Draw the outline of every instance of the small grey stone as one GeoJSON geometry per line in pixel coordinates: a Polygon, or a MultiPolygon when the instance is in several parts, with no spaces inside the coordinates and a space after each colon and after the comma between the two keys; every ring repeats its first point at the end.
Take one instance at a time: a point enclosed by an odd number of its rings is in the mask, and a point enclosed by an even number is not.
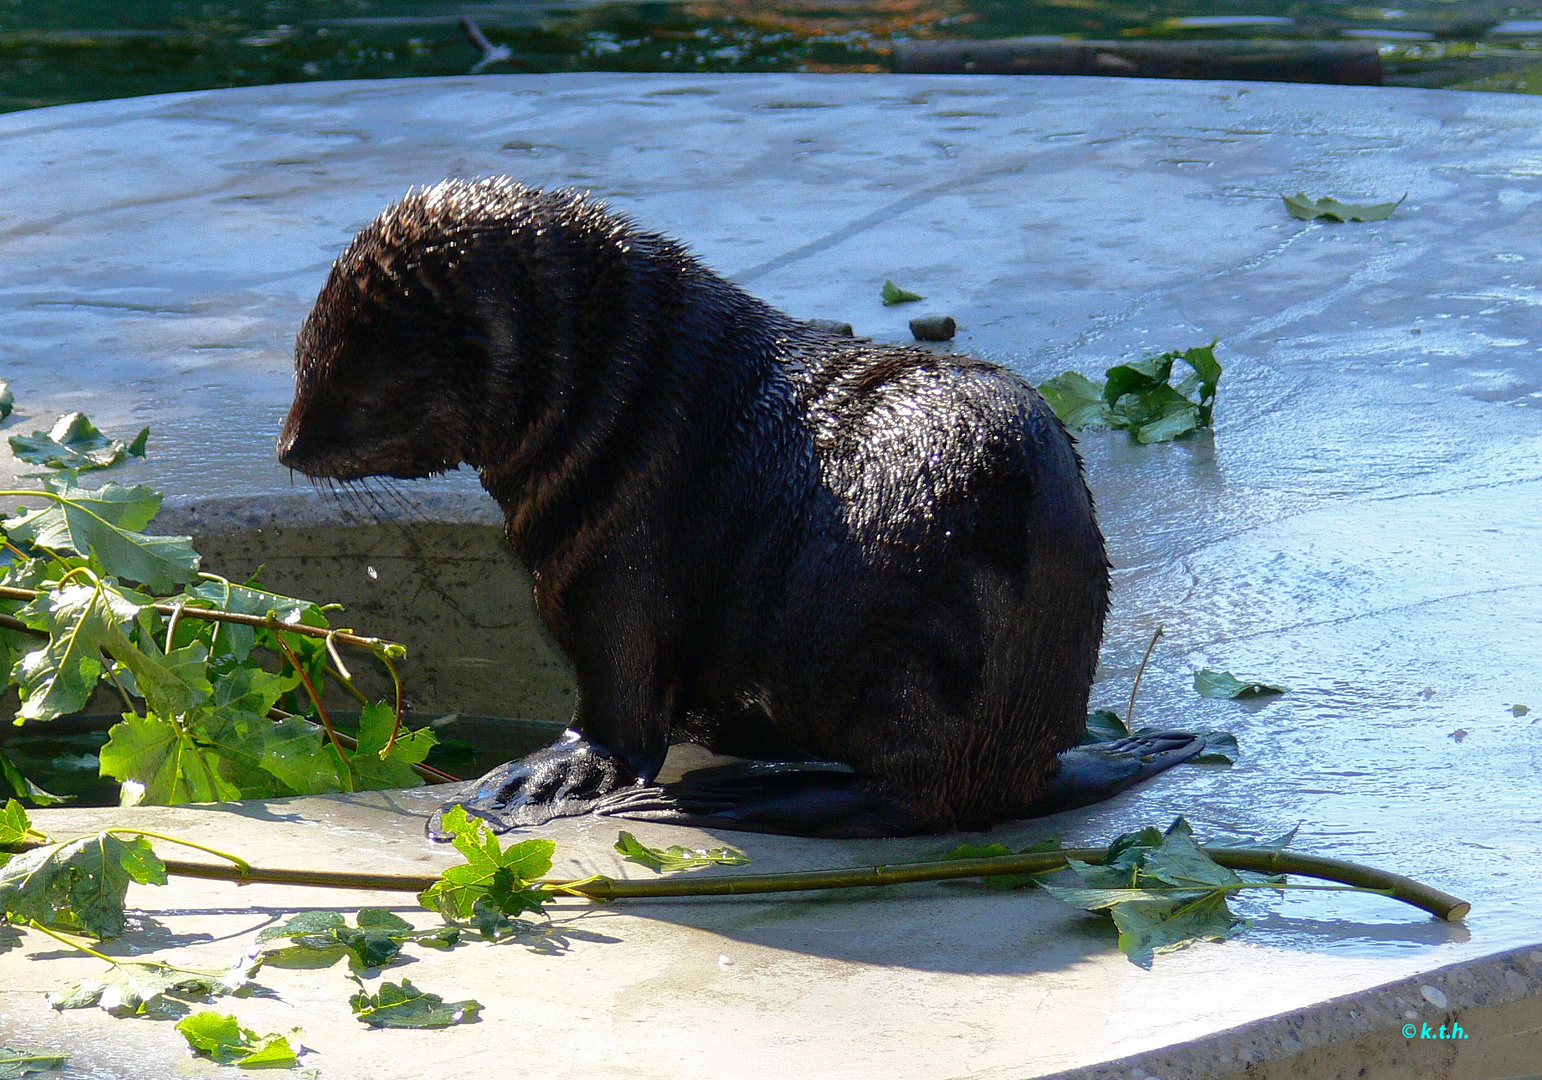
{"type": "Polygon", "coordinates": [[[956,335],[956,322],[951,316],[925,316],[910,320],[909,326],[915,339],[925,341],[949,341],[956,335]]]}

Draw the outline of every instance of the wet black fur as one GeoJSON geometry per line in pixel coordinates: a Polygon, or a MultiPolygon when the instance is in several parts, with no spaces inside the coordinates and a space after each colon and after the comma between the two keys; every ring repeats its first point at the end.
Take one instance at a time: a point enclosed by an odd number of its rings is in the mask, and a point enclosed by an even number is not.
{"type": "Polygon", "coordinates": [[[506,539],[534,573],[538,611],[576,667],[580,698],[573,726],[645,781],[658,772],[673,734],[743,757],[828,759],[853,765],[862,788],[898,808],[909,832],[1021,818],[1054,778],[1057,753],[1079,742],[1103,624],[1109,580],[1103,544],[1071,438],[1034,389],[1011,371],[977,359],[833,336],[779,313],[703,267],[680,246],[570,192],[542,192],[502,179],[447,183],[410,193],[363,230],[336,264],[298,338],[296,397],[279,445],[282,462],[314,477],[423,476],[469,463],[506,513],[506,539]]]}

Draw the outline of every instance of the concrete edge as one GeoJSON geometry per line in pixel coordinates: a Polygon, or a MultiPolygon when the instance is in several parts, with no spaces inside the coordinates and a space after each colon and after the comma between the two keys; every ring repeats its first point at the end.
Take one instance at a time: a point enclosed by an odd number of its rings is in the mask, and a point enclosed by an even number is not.
{"type": "Polygon", "coordinates": [[[1404,1035],[1404,1025],[1437,1029],[1469,1011],[1507,1005],[1542,996],[1542,945],[1527,945],[1502,953],[1463,962],[1204,1036],[1194,1040],[1108,1062],[1045,1075],[1039,1080],[1213,1080],[1245,1074],[1251,1078],[1259,1066],[1284,1063],[1305,1053],[1373,1035],[1385,1036],[1393,1046],[1405,1047],[1420,1040],[1404,1035]]]}
{"type": "Polygon", "coordinates": [[[358,506],[322,492],[209,498],[193,496],[167,497],[150,530],[159,534],[184,534],[199,536],[245,532],[264,528],[327,525],[365,526],[386,523],[409,524],[467,524],[500,526],[505,522],[501,511],[489,497],[478,492],[421,492],[395,488],[387,503],[389,515],[377,515],[361,502],[358,506]]]}

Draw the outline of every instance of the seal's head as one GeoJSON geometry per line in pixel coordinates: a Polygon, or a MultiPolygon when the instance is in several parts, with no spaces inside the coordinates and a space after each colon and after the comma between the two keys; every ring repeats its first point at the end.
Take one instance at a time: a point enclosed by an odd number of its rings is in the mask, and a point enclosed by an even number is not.
{"type": "Polygon", "coordinates": [[[335,264],[296,340],[296,394],[277,447],[280,463],[313,477],[348,480],[377,475],[414,479],[452,469],[465,462],[476,466],[484,429],[509,401],[520,354],[533,346],[525,327],[534,313],[519,308],[546,305],[532,278],[531,264],[544,261],[553,225],[603,221],[604,208],[572,192],[545,192],[498,178],[474,181],[450,181],[412,191],[363,229],[335,264]]]}

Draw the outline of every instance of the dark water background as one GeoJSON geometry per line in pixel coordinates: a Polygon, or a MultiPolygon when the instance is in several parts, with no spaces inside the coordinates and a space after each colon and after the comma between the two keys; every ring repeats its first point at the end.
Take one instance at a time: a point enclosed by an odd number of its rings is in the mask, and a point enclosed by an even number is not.
{"type": "Polygon", "coordinates": [[[707,0],[679,3],[447,3],[440,0],[273,0],[245,3],[197,3],[186,0],[0,0],[0,111],[139,94],[296,81],[528,71],[888,71],[890,43],[899,38],[991,38],[1036,35],[1153,39],[1237,37],[1333,40],[1368,38],[1379,43],[1389,84],[1542,93],[1542,8],[1486,0],[1414,0],[1394,6],[1265,0],[1211,3],[1190,0],[850,0],[764,3],[753,0],[707,0]],[[487,63],[458,23],[470,15],[494,45],[508,46],[508,57],[487,63]]]}

